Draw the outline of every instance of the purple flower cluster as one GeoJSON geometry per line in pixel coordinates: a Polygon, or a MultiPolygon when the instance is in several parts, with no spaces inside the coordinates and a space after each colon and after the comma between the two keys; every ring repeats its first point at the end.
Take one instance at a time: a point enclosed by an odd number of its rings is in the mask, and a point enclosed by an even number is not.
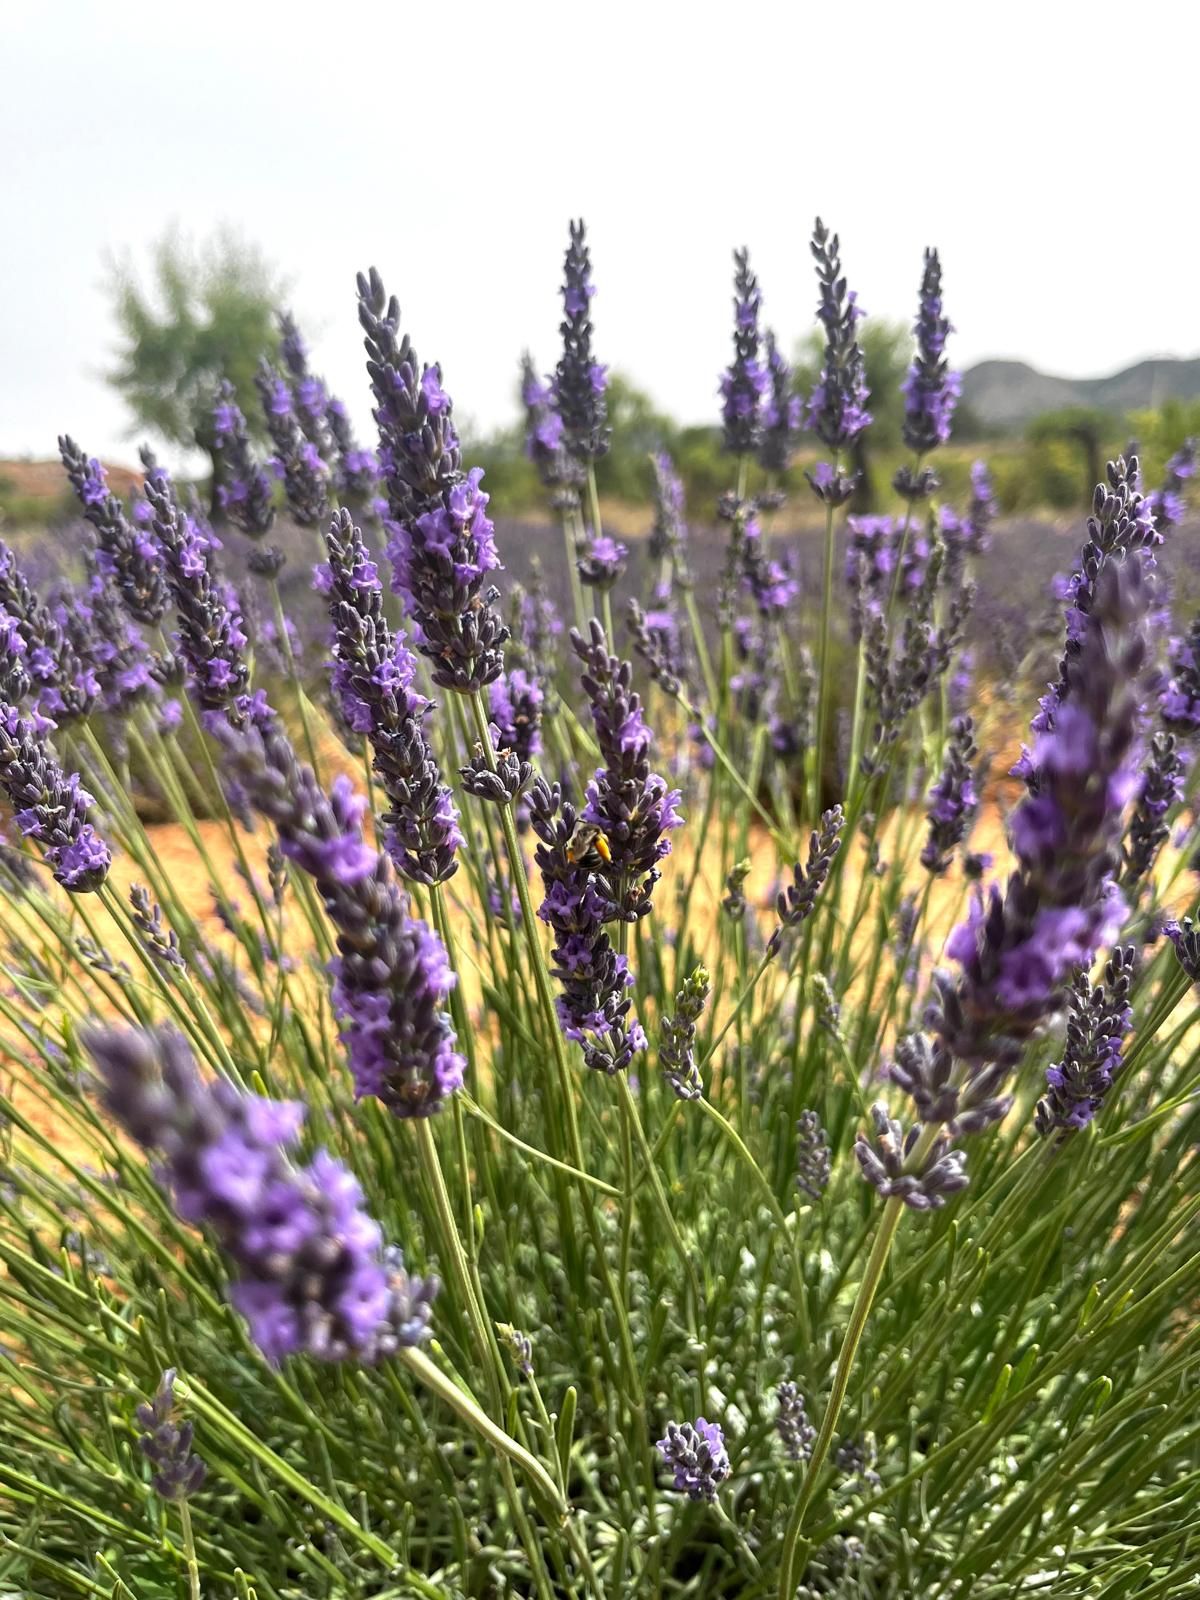
{"type": "Polygon", "coordinates": [[[610,654],[603,627],[593,618],[587,641],[573,630],[570,641],[583,667],[581,682],[588,699],[603,763],[589,782],[583,820],[601,830],[610,856],[594,876],[595,889],[603,904],[603,920],[634,922],[650,912],[652,890],[660,875],[656,864],[671,851],[668,833],[683,821],[678,811],[679,791],[669,789],[664,779],[650,771],[648,755],[652,736],[644,721],[640,698],[632,689],[631,665],[610,654]]]}
{"type": "Polygon", "coordinates": [[[795,1383],[787,1381],[780,1383],[776,1390],[777,1408],[775,1426],[786,1455],[793,1461],[809,1460],[816,1437],[816,1430],[809,1421],[803,1396],[795,1383]]]}
{"type": "Polygon", "coordinates": [[[972,718],[966,715],[955,719],[951,726],[941,773],[929,793],[927,807],[929,834],[920,858],[923,866],[934,875],[941,875],[949,865],[955,849],[963,840],[978,807],[978,796],[975,786],[974,762],[978,754],[972,718]]]}
{"type": "Polygon", "coordinates": [[[688,535],[683,483],[669,455],[664,450],[651,456],[654,475],[654,520],[648,543],[648,556],[653,563],[671,563],[673,582],[686,586],[692,582],[687,556],[688,535]]]}
{"type": "Polygon", "coordinates": [[[775,957],[781,945],[784,930],[797,928],[812,915],[818,898],[841,846],[841,836],[845,820],[841,805],[835,805],[821,815],[819,827],[811,831],[807,864],[794,863],[793,884],[777,894],[776,909],[779,922],[768,945],[768,954],[775,957]]]}
{"type": "Polygon", "coordinates": [[[715,1501],[721,1483],[729,1476],[731,1468],[721,1427],[701,1416],[693,1423],[667,1422],[665,1436],[655,1444],[665,1465],[674,1472],[674,1489],[696,1501],[715,1501]]]}
{"type": "Polygon", "coordinates": [[[430,662],[434,683],[466,694],[489,684],[503,669],[502,648],[508,634],[494,607],[499,594],[486,580],[500,565],[480,469],[462,470],[459,442],[452,420],[452,401],[442,386],[439,366],[421,366],[407,335],[398,341],[400,314],[395,297],[389,299],[375,270],[358,278],[359,305],[381,443],[380,460],[387,496],[391,535],[388,552],[393,564],[395,584],[416,627],[414,643],[430,662]]]}
{"type": "Polygon", "coordinates": [[[741,586],[751,599],[764,621],[778,621],[795,603],[799,594],[799,584],[792,561],[787,557],[783,563],[769,557],[756,502],[746,501],[733,508],[731,535],[730,563],[740,568],[741,586]]]}
{"type": "MultiPolygon", "coordinates": [[[[22,834],[37,841],[57,883],[74,893],[94,892],[104,883],[111,863],[110,851],[87,819],[93,797],[82,787],[78,773],[65,774],[44,737],[10,705],[0,700],[0,783],[12,807],[15,821],[22,834]]],[[[0,634],[5,633],[4,618],[0,614],[0,634]]],[[[7,629],[10,643],[16,631],[7,629]]]]}
{"type": "Polygon", "coordinates": [[[1181,524],[1186,514],[1185,495],[1188,483],[1195,474],[1197,465],[1197,441],[1189,438],[1167,462],[1162,484],[1148,496],[1149,510],[1160,533],[1165,534],[1181,524]]]}
{"type": "Polygon", "coordinates": [[[408,1278],[399,1259],[385,1254],[380,1227],[366,1212],[361,1188],[348,1169],[321,1150],[303,1167],[293,1157],[306,1112],[302,1104],[244,1094],[228,1081],[203,1082],[184,1038],[168,1030],[92,1029],[84,1040],[103,1079],[106,1103],[136,1141],[158,1154],[181,1219],[210,1228],[237,1270],[230,1299],[249,1324],[252,1337],[272,1363],[300,1353],[322,1360],[376,1361],[426,1337],[436,1281],[408,1278]]]}
{"type": "Polygon", "coordinates": [[[731,364],[721,377],[719,391],[722,398],[722,415],[725,450],[739,456],[748,455],[757,450],[763,439],[763,409],[765,397],[771,390],[771,374],[759,358],[761,297],[756,276],[749,268],[748,252],[745,248],[735,251],[734,354],[731,364]]]}
{"type": "Polygon", "coordinates": [[[1088,589],[1088,603],[1066,690],[1028,762],[1031,788],[1010,819],[1017,866],[1003,892],[995,885],[977,896],[967,919],[948,939],[945,953],[960,969],[957,980],[941,972],[925,1019],[931,1032],[902,1040],[891,1076],[912,1095],[921,1121],[906,1132],[876,1106],[874,1138],[860,1137],[856,1151],[865,1176],[883,1194],[901,1196],[910,1207],[927,1208],[967,1181],[961,1153],[949,1147],[947,1135],[975,1133],[1005,1115],[1012,1101],[1003,1088],[1026,1043],[1063,1004],[1065,986],[1115,937],[1125,916],[1126,906],[1114,882],[1126,809],[1137,788],[1138,685],[1146,659],[1145,621],[1150,595],[1143,551],[1137,548],[1101,562],[1088,589]],[[923,1144],[924,1162],[915,1159],[922,1125],[939,1131],[923,1144]]]}
{"type": "Polygon", "coordinates": [[[497,749],[512,752],[521,762],[528,762],[541,751],[541,720],[545,694],[537,678],[523,668],[514,667],[492,683],[489,689],[490,717],[497,734],[497,749]]]}
{"type": "Polygon", "coordinates": [[[592,349],[593,328],[590,316],[590,301],[595,293],[583,220],[570,222],[570,242],[565,254],[563,289],[564,318],[560,326],[563,347],[553,383],[553,402],[562,424],[562,441],[570,457],[584,465],[605,455],[609,447],[610,431],[606,425],[606,368],[595,361],[592,349]]]}
{"type": "Polygon", "coordinates": [[[213,406],[211,425],[217,480],[217,501],[234,525],[249,536],[257,537],[269,531],[274,521],[275,511],[270,477],[255,461],[245,417],[237,403],[235,390],[229,381],[223,379],[213,406]]]}
{"type": "Polygon", "coordinates": [[[97,543],[96,558],[99,571],[117,584],[131,617],[148,627],[156,627],[163,617],[169,599],[157,548],[142,528],[132,527],[118,498],[109,490],[104,469],[96,458],[88,458],[67,434],[57,440],[62,462],[87,519],[95,531],[97,543]]]}
{"type": "Polygon", "coordinates": [[[758,451],[759,464],[769,473],[782,474],[789,469],[803,423],[803,406],[799,395],[795,392],[793,369],[778,348],[774,333],[768,329],[765,336],[768,386],[762,407],[762,436],[758,451]]]}
{"type": "Polygon", "coordinates": [[[584,584],[603,592],[610,591],[625,571],[629,551],[626,545],[604,534],[591,539],[585,547],[577,562],[580,579],[584,584]]]}
{"type": "Polygon", "coordinates": [[[854,291],[848,291],[840,260],[840,244],[836,234],[831,235],[818,217],[811,246],[816,261],[820,291],[817,315],[825,331],[825,349],[822,369],[806,407],[805,422],[830,449],[838,452],[853,442],[872,420],[866,408],[868,393],[865,378],[865,359],[857,338],[857,326],[864,313],[858,305],[854,291]]]}
{"type": "MultiPolygon", "coordinates": [[[[1139,465],[1135,455],[1109,464],[1106,483],[1097,486],[1087,526],[1088,538],[1075,569],[1063,586],[1063,597],[1069,602],[1065,611],[1066,639],[1057,679],[1040,702],[1040,710],[1030,726],[1038,733],[1052,726],[1057,706],[1068,697],[1077,656],[1081,650],[1099,578],[1106,565],[1133,552],[1143,552],[1143,571],[1150,572],[1154,567],[1153,549],[1163,541],[1156,528],[1149,504],[1138,491],[1139,465]]],[[[1024,757],[1016,771],[1028,779],[1028,765],[1024,757]]]]}
{"type": "Polygon", "coordinates": [[[573,806],[563,801],[558,784],[551,787],[539,776],[528,794],[531,827],[540,842],[534,853],[546,893],[538,914],[555,936],[551,969],[564,990],[556,1005],[565,1036],[581,1044],[586,1066],[610,1075],[628,1067],[635,1053],[646,1048],[646,1037],[638,1021],[630,1015],[632,1001],[627,992],[634,983],[625,957],[616,953],[604,925],[610,909],[609,890],[598,885],[598,871],[606,864],[599,850],[580,830],[580,817],[573,806]]]}
{"type": "Polygon", "coordinates": [[[899,596],[910,596],[920,589],[925,580],[932,544],[925,527],[910,520],[906,534],[904,522],[887,515],[854,515],[847,518],[849,533],[845,562],[845,579],[856,595],[882,602],[888,601],[894,587],[899,596]],[[896,573],[898,563],[901,569],[897,580],[896,573]]]}
{"type": "Polygon", "coordinates": [[[1154,734],[1137,790],[1136,801],[1123,848],[1122,886],[1133,892],[1148,877],[1161,847],[1170,834],[1169,813],[1182,801],[1187,762],[1175,735],[1169,732],[1159,731],[1154,734]]]}
{"type": "Polygon", "coordinates": [[[902,385],[905,408],[903,435],[905,442],[920,456],[949,439],[953,413],[961,392],[961,376],[949,370],[945,354],[946,339],[953,329],[943,310],[940,261],[936,249],[926,249],[917,320],[913,329],[918,349],[902,385]]]}
{"type": "Polygon", "coordinates": [[[332,964],[333,999],[358,1097],[375,1096],[398,1117],[429,1116],[462,1084],[464,1066],[445,1007],[446,997],[456,981],[440,938],[422,922],[410,917],[387,857],[367,846],[360,830],[365,801],[341,775],[326,796],[309,768],[300,764],[290,743],[277,723],[260,728],[219,729],[230,765],[256,808],[276,825],[282,854],[313,879],[337,933],[338,956],[332,964]]]}
{"type": "Polygon", "coordinates": [[[146,494],[153,513],[153,527],[160,549],[166,579],[174,599],[179,622],[178,649],[186,667],[191,689],[203,710],[224,714],[236,721],[246,715],[249,670],[244,654],[247,640],[236,595],[210,571],[209,544],[192,517],[179,508],[165,473],[160,473],[146,480],[146,494]]]}
{"type": "Polygon", "coordinates": [[[0,539],[0,610],[7,616],[4,632],[10,656],[15,650],[21,656],[21,669],[27,680],[20,693],[7,696],[14,703],[27,693],[35,698],[30,724],[38,731],[88,716],[101,690],[93,665],[81,657],[61,618],[53,608],[39,601],[9,547],[0,539]]]}
{"type": "Polygon", "coordinates": [[[180,1423],[175,1421],[174,1369],[168,1369],[163,1374],[153,1400],[136,1407],[135,1417],[143,1431],[138,1440],[139,1450],[153,1468],[152,1483],[156,1493],[165,1500],[180,1500],[188,1498],[200,1488],[206,1475],[205,1463],[192,1451],[194,1431],[191,1421],[180,1423]]]}
{"type": "MultiPolygon", "coordinates": [[[[267,464],[275,477],[283,482],[287,504],[295,520],[303,526],[313,526],[322,521],[327,511],[329,472],[319,444],[314,441],[294,407],[293,390],[281,372],[264,357],[255,378],[267,426],[275,452],[267,464]]],[[[321,384],[318,427],[324,423],[324,389],[321,384]]],[[[320,380],[305,380],[296,386],[299,392],[307,394],[309,385],[320,380]]]]}
{"type": "Polygon", "coordinates": [[[1037,1131],[1044,1136],[1079,1129],[1093,1120],[1122,1064],[1122,1048],[1133,1019],[1130,991],[1135,971],[1136,950],[1133,945],[1116,948],[1106,966],[1102,981],[1094,986],[1085,972],[1076,974],[1069,997],[1065,1048],[1062,1060],[1046,1069],[1047,1094],[1037,1105],[1035,1116],[1037,1131]]]}
{"type": "Polygon", "coordinates": [[[1168,647],[1168,658],[1171,674],[1159,700],[1159,712],[1162,721],[1167,727],[1189,735],[1200,729],[1200,614],[1193,621],[1185,638],[1171,637],[1168,647]]]}
{"type": "Polygon", "coordinates": [[[390,805],[384,816],[387,850],[398,871],[407,879],[427,885],[446,881],[457,868],[456,851],[462,840],[457,811],[422,727],[432,703],[413,688],[417,662],[401,634],[393,634],[384,613],[382,589],[376,564],[370,559],[361,531],[344,508],[334,517],[327,534],[328,565],[320,570],[319,582],[328,595],[333,634],[332,682],[345,720],[353,731],[367,735],[372,749],[372,765],[390,805]]]}
{"type": "Polygon", "coordinates": [[[957,583],[968,559],[985,552],[989,544],[989,530],[998,510],[989,470],[983,461],[975,461],[970,470],[971,494],[965,514],[960,516],[949,506],[943,503],[938,509],[938,526],[946,551],[945,565],[948,583],[957,583]]]}
{"type": "Polygon", "coordinates": [[[531,356],[526,352],[522,358],[521,395],[526,417],[525,452],[535,467],[544,486],[554,492],[556,505],[563,508],[577,505],[581,474],[578,462],[568,453],[564,443],[564,424],[556,402],[553,381],[544,383],[539,378],[531,356]]]}

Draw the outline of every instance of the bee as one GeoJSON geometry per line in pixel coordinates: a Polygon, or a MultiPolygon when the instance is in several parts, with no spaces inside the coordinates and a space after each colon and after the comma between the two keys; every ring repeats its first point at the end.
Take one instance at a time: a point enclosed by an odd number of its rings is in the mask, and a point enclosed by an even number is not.
{"type": "Polygon", "coordinates": [[[573,864],[589,865],[589,858],[597,857],[604,862],[611,862],[611,850],[605,834],[598,825],[580,820],[576,824],[566,844],[565,852],[567,861],[573,864]]]}

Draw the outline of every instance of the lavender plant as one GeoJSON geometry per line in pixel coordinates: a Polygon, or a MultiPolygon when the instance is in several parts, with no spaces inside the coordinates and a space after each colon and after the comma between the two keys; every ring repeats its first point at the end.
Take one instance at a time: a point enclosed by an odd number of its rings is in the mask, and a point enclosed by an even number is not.
{"type": "Polygon", "coordinates": [[[610,440],[586,235],[575,223],[566,260],[562,358],[552,382],[525,368],[526,443],[566,534],[556,588],[576,609],[566,638],[540,572],[501,599],[493,585],[519,553],[462,450],[440,366],[419,361],[377,273],[358,282],[379,453],[363,451],[285,314],[277,368],[261,375],[277,466],[258,460],[232,391],[214,397],[227,550],[182,481],[153,460],[128,503],[66,435],[61,455],[86,523],[55,578],[16,531],[0,552],[0,1050],[0,1588],[15,1594],[248,1600],[660,1596],[1180,1597],[1195,1593],[1200,1500],[1196,1431],[1200,1186],[1200,897],[1195,880],[1200,637],[1154,569],[1161,538],[1188,538],[1189,454],[1146,496],[1135,460],[1114,461],[1082,521],[1047,693],[1013,641],[1006,684],[962,647],[983,545],[1010,561],[986,466],[954,453],[940,256],[927,252],[903,408],[910,461],[878,515],[845,517],[869,420],[859,317],[835,234],[816,226],[822,371],[803,407],[741,251],[722,423],[743,480],[727,501],[720,586],[675,464],[656,451],[650,541],[601,529],[594,468],[610,440]],[[797,582],[795,525],[778,491],[804,456],[823,522],[825,586],[797,582]],[[260,543],[268,529],[292,553],[323,541],[315,601],[260,543]],[[1029,720],[1033,735],[1013,774],[997,758],[1029,720]]]}

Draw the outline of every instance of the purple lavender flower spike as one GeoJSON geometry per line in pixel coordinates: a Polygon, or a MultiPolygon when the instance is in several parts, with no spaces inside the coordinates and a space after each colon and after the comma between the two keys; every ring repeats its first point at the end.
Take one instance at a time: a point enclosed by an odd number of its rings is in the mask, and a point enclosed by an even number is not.
{"type": "Polygon", "coordinates": [[[791,1461],[809,1460],[816,1437],[816,1430],[809,1421],[803,1396],[795,1383],[786,1381],[779,1384],[776,1390],[777,1409],[775,1427],[786,1454],[791,1461]]]}
{"type": "Polygon", "coordinates": [[[784,930],[797,927],[811,916],[841,845],[841,836],[844,825],[843,809],[839,803],[823,813],[818,828],[811,831],[807,864],[794,863],[794,884],[778,894],[776,904],[779,923],[768,944],[768,954],[773,957],[777,955],[781,946],[784,930]]]}
{"type": "Polygon", "coordinates": [[[1171,638],[1168,647],[1168,658],[1171,675],[1159,698],[1159,714],[1165,726],[1184,735],[1194,734],[1200,726],[1200,614],[1194,618],[1185,638],[1171,638]]]}
{"type": "Polygon", "coordinates": [[[1159,531],[1164,534],[1179,526],[1186,516],[1185,494],[1189,480],[1195,475],[1197,463],[1197,440],[1188,438],[1167,463],[1162,484],[1147,497],[1150,512],[1159,531]]]}
{"type": "Polygon", "coordinates": [[[541,751],[541,720],[545,697],[542,685],[531,673],[521,667],[514,667],[492,683],[489,692],[490,715],[498,734],[497,749],[511,751],[521,762],[528,762],[541,751]]]}
{"type": "Polygon", "coordinates": [[[694,1423],[667,1422],[665,1436],[655,1444],[664,1462],[674,1473],[674,1489],[696,1501],[714,1501],[720,1486],[729,1475],[731,1469],[721,1427],[699,1416],[694,1423]]]}
{"type": "Polygon", "coordinates": [[[952,723],[941,775],[929,792],[927,813],[930,832],[920,858],[923,866],[934,875],[941,875],[949,865],[955,849],[962,841],[978,806],[973,764],[978,754],[971,716],[961,716],[952,723]]]}
{"type": "Polygon", "coordinates": [[[326,795],[307,766],[302,766],[278,723],[259,727],[219,728],[232,776],[242,785],[255,808],[274,823],[283,855],[313,879],[337,934],[338,956],[332,964],[333,999],[358,1097],[375,1096],[399,1118],[431,1116],[462,1085],[464,1066],[444,1004],[455,980],[442,940],[422,922],[411,918],[388,859],[365,844],[360,827],[366,801],[340,776],[326,795]]]}
{"type": "MultiPolygon", "coordinates": [[[[283,375],[263,357],[255,380],[275,452],[269,463],[271,470],[283,483],[288,506],[295,520],[303,526],[312,526],[321,522],[327,513],[329,470],[318,445],[306,434],[294,406],[293,393],[283,375]]],[[[324,393],[322,388],[321,416],[324,412],[324,393]]]]}
{"type": "Polygon", "coordinates": [[[39,601],[9,547],[0,539],[0,608],[11,621],[7,629],[9,639],[21,638],[22,669],[29,680],[21,694],[8,697],[14,702],[29,693],[35,702],[29,719],[35,733],[88,716],[101,691],[93,666],[81,657],[55,609],[39,601]]]}
{"type": "Polygon", "coordinates": [[[940,261],[936,249],[926,249],[918,315],[914,330],[918,349],[902,386],[905,403],[903,437],[910,448],[919,455],[929,452],[949,438],[952,416],[961,391],[961,376],[949,370],[945,354],[946,339],[953,329],[943,310],[940,261]]]}
{"type": "Polygon", "coordinates": [[[153,1469],[152,1484],[157,1494],[167,1500],[186,1500],[200,1488],[206,1475],[205,1463],[192,1451],[194,1431],[191,1421],[180,1423],[175,1420],[174,1369],[167,1369],[151,1402],[140,1404],[135,1411],[136,1420],[143,1431],[138,1440],[139,1449],[153,1469]]]}
{"type": "Polygon", "coordinates": [[[271,478],[255,461],[245,417],[237,403],[235,389],[225,379],[219,388],[212,412],[212,432],[218,472],[217,494],[218,504],[236,527],[249,536],[258,537],[268,532],[273,524],[275,515],[271,478]]]}
{"type": "Polygon", "coordinates": [[[777,346],[774,333],[768,330],[765,337],[768,387],[762,408],[762,436],[758,449],[759,464],[769,473],[784,474],[790,466],[803,420],[803,405],[793,386],[793,370],[777,346]]]}
{"type": "Polygon", "coordinates": [[[577,563],[580,580],[586,585],[602,592],[610,590],[624,573],[629,552],[627,546],[606,535],[602,535],[589,541],[577,563]]]}
{"type": "Polygon", "coordinates": [[[734,357],[720,381],[725,449],[738,456],[749,455],[758,449],[763,437],[763,410],[765,398],[771,390],[771,375],[759,358],[760,340],[759,319],[761,299],[756,276],[749,268],[748,252],[745,248],[735,251],[734,357]]]}
{"type": "Polygon", "coordinates": [[[554,933],[552,971],[564,990],[557,1002],[558,1016],[566,1037],[582,1044],[585,1066],[611,1075],[628,1067],[635,1053],[646,1048],[646,1035],[631,1013],[632,1001],[627,992],[634,984],[624,956],[616,953],[604,925],[609,904],[606,893],[597,888],[597,870],[606,864],[596,845],[585,842],[579,831],[580,817],[574,807],[563,801],[560,789],[538,777],[528,793],[531,826],[540,843],[534,852],[546,893],[538,914],[554,933]]]}
{"type": "Polygon", "coordinates": [[[1063,1134],[1084,1127],[1095,1118],[1122,1064],[1123,1045],[1134,1016],[1128,999],[1135,971],[1136,947],[1130,945],[1115,950],[1098,985],[1093,985],[1085,972],[1076,975],[1070,995],[1065,1051],[1061,1062],[1046,1068],[1047,1094],[1038,1104],[1034,1118],[1040,1135],[1063,1134]]]}
{"type": "Polygon", "coordinates": [[[603,762],[589,783],[583,821],[601,829],[609,856],[594,876],[596,891],[603,903],[603,919],[634,922],[650,912],[652,890],[660,875],[656,864],[671,851],[667,833],[683,822],[678,810],[679,791],[669,789],[664,779],[650,771],[648,755],[652,736],[643,719],[640,698],[631,688],[632,666],[610,654],[603,627],[593,618],[587,642],[573,629],[571,644],[583,666],[582,685],[587,694],[603,762]]]}
{"type": "Polygon", "coordinates": [[[857,339],[857,325],[863,315],[853,291],[848,291],[840,260],[840,246],[837,234],[831,235],[818,217],[811,247],[817,266],[820,294],[817,314],[827,336],[822,369],[806,408],[806,423],[831,450],[839,451],[851,444],[872,420],[865,404],[868,398],[863,353],[857,339]]]}
{"type": "Polygon", "coordinates": [[[509,633],[496,612],[497,591],[489,582],[489,573],[501,569],[479,469],[463,472],[458,437],[452,422],[452,402],[442,386],[439,366],[421,367],[407,335],[398,341],[400,310],[394,297],[389,299],[374,268],[368,276],[358,275],[359,315],[363,328],[381,443],[380,461],[388,502],[395,583],[416,626],[414,644],[430,660],[433,682],[461,693],[472,693],[493,681],[503,669],[503,645],[509,633]]]}
{"type": "Polygon", "coordinates": [[[562,441],[569,455],[582,466],[603,456],[609,449],[610,431],[606,425],[606,368],[596,363],[592,348],[593,327],[590,316],[590,302],[595,292],[583,220],[570,222],[570,243],[565,254],[563,290],[564,316],[560,328],[564,347],[553,383],[553,401],[562,424],[562,441]]]}
{"type": "Polygon", "coordinates": [[[654,473],[655,518],[648,543],[648,556],[653,563],[671,562],[673,581],[682,587],[689,587],[692,581],[688,560],[688,535],[683,484],[669,455],[664,451],[650,457],[654,473]]]}
{"type": "Polygon", "coordinates": [[[84,1040],[102,1079],[106,1104],[135,1140],[159,1155],[161,1172],[183,1221],[210,1229],[237,1270],[231,1298],[269,1362],[300,1354],[320,1360],[373,1362],[425,1338],[437,1281],[408,1278],[398,1257],[385,1251],[379,1225],[366,1213],[361,1189],[350,1171],[322,1150],[304,1167],[292,1155],[305,1115],[304,1105],[242,1093],[230,1081],[203,1082],[184,1038],[174,1032],[93,1028],[84,1040]]]}
{"type": "Polygon", "coordinates": [[[1159,731],[1154,734],[1141,777],[1123,849],[1122,886],[1132,893],[1147,879],[1162,846],[1171,833],[1168,815],[1182,800],[1187,762],[1175,735],[1169,732],[1159,731]]]}
{"type": "Polygon", "coordinates": [[[310,372],[308,361],[308,350],[294,318],[289,311],[276,314],[280,339],[280,351],[291,395],[291,409],[306,438],[319,452],[325,461],[329,460],[332,444],[327,421],[329,398],[324,381],[310,372]]]}
{"type": "Polygon", "coordinates": [[[349,512],[343,509],[334,517],[326,537],[329,561],[324,571],[333,628],[332,680],[347,725],[370,738],[373,767],[390,806],[384,817],[388,852],[398,871],[407,879],[428,885],[446,881],[457,869],[456,851],[462,841],[457,812],[422,726],[433,705],[413,688],[417,662],[400,634],[394,636],[386,619],[379,573],[349,512]]]}
{"type": "Polygon", "coordinates": [[[37,841],[57,883],[73,893],[95,892],[104,884],[111,862],[110,850],[87,819],[92,797],[81,785],[78,773],[65,774],[45,739],[7,703],[0,700],[0,783],[12,807],[15,821],[22,834],[37,841]]]}
{"type": "Polygon", "coordinates": [[[223,713],[236,722],[246,715],[249,669],[243,654],[247,641],[235,595],[210,571],[208,546],[191,517],[178,507],[165,472],[146,480],[146,494],[153,511],[153,529],[160,547],[165,575],[176,605],[179,625],[178,649],[186,667],[190,687],[203,711],[223,713]]]}
{"type": "Polygon", "coordinates": [[[522,358],[521,396],[526,418],[525,452],[535,467],[544,486],[552,492],[554,506],[564,509],[578,505],[582,474],[578,463],[567,451],[564,441],[564,424],[556,402],[553,382],[540,381],[531,356],[526,352],[522,358]]]}
{"type": "Polygon", "coordinates": [[[703,1094],[703,1084],[695,1054],[695,1043],[698,1023],[708,999],[710,988],[709,972],[702,966],[696,966],[676,993],[674,1015],[663,1018],[659,1050],[659,1064],[677,1099],[698,1100],[703,1094]]]}
{"type": "Polygon", "coordinates": [[[87,518],[97,534],[96,560],[101,574],[115,582],[133,620],[153,628],[162,620],[169,599],[157,548],[143,529],[131,527],[120,501],[108,488],[104,469],[96,458],[88,458],[67,434],[58,439],[61,460],[87,518]]]}

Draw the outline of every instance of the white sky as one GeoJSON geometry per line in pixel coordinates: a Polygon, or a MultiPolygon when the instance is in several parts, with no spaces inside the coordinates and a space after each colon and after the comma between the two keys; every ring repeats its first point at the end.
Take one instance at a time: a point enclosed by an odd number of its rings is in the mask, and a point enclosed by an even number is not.
{"type": "Polygon", "coordinates": [[[992,4],[858,0],[858,4],[559,3],[204,0],[0,0],[0,454],[54,455],[56,433],[69,429],[89,451],[134,460],[124,408],[102,381],[114,339],[102,286],[106,253],[129,251],[139,267],[170,221],[197,237],[227,222],[252,239],[293,279],[292,303],[322,371],[367,432],[368,407],[352,285],[357,268],[378,265],[424,360],[440,359],[459,414],[487,425],[510,419],[517,357],[528,344],[546,369],[556,360],[559,270],[569,216],[587,218],[596,275],[597,352],[685,421],[714,415],[716,376],[729,351],[731,248],[747,242],[763,288],[766,316],[788,348],[811,323],[816,294],[805,240],[817,211],[841,233],[846,269],[868,312],[910,318],[926,242],[941,248],[957,362],[1010,354],[1065,376],[1099,375],[1146,355],[1200,353],[1200,241],[1195,190],[1197,11],[1188,5],[1009,0],[992,4]]]}

